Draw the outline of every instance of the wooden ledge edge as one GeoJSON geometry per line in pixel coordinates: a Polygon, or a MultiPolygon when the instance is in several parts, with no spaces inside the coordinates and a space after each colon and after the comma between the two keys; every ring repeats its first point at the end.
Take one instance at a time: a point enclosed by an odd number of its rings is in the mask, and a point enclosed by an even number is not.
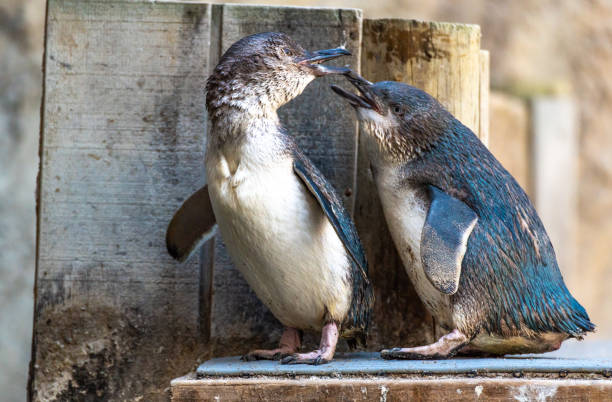
{"type": "Polygon", "coordinates": [[[197,379],[194,373],[174,380],[171,384],[172,401],[179,402],[206,400],[236,401],[241,400],[272,400],[297,399],[306,401],[313,400],[375,399],[385,400],[389,397],[393,400],[437,400],[476,399],[481,398],[499,400],[545,400],[549,399],[603,401],[608,400],[612,394],[612,380],[572,379],[503,378],[465,378],[459,377],[418,379],[396,378],[336,378],[306,377],[293,379],[289,378],[246,378],[226,377],[197,379]]]}

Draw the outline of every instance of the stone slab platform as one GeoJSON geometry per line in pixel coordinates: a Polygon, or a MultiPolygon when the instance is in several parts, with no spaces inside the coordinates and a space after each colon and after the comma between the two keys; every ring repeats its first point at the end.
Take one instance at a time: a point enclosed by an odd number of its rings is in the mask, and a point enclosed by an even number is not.
{"type": "Polygon", "coordinates": [[[338,354],[332,363],[317,366],[303,365],[283,365],[275,361],[241,362],[238,356],[213,359],[201,364],[195,373],[173,380],[171,384],[172,401],[188,401],[211,400],[222,401],[255,400],[277,401],[292,400],[310,401],[319,400],[379,400],[383,401],[406,400],[474,400],[478,399],[502,401],[509,400],[555,400],[612,401],[612,359],[542,357],[538,356],[497,358],[458,358],[447,360],[397,360],[389,361],[381,359],[377,353],[358,353],[338,354]]]}
{"type": "Polygon", "coordinates": [[[455,358],[447,360],[385,360],[380,358],[378,353],[359,352],[355,353],[337,354],[331,363],[320,365],[284,365],[276,361],[260,361],[244,362],[237,356],[212,359],[200,365],[195,373],[199,377],[239,377],[262,376],[287,377],[300,376],[328,376],[332,377],[368,375],[373,376],[398,375],[440,375],[461,374],[465,375],[508,374],[520,376],[524,374],[559,374],[563,376],[571,374],[611,376],[612,372],[612,359],[580,359],[537,357],[475,358],[455,358]]]}

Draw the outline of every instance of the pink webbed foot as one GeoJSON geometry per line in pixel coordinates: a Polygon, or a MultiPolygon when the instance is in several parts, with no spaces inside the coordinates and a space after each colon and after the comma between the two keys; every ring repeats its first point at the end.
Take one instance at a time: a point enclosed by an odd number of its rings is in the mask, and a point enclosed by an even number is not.
{"type": "Polygon", "coordinates": [[[381,358],[386,359],[443,359],[452,357],[456,353],[463,347],[468,344],[469,340],[465,335],[456,329],[450,333],[442,337],[436,342],[432,344],[424,346],[408,348],[395,348],[383,350],[381,352],[381,358]]]}
{"type": "Polygon", "coordinates": [[[339,335],[338,327],[336,323],[332,322],[327,324],[323,327],[320,345],[317,350],[307,353],[297,353],[287,356],[281,360],[281,364],[310,364],[317,365],[327,363],[333,359],[339,335]]]}
{"type": "Polygon", "coordinates": [[[281,337],[278,348],[269,350],[263,349],[253,350],[242,356],[241,360],[245,361],[264,360],[279,360],[286,356],[294,354],[301,346],[301,333],[297,329],[291,328],[286,328],[281,337]]]}

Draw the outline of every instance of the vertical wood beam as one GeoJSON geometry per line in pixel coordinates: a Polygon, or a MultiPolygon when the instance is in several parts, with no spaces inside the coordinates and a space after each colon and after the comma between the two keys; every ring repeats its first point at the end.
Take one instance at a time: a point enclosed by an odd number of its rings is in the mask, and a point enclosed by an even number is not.
{"type": "Polygon", "coordinates": [[[165,229],[175,209],[191,192],[203,184],[206,119],[203,87],[208,74],[211,13],[209,4],[49,0],[47,17],[40,175],[38,194],[38,244],[34,336],[29,392],[32,400],[127,399],[164,400],[163,392],[171,378],[190,369],[196,360],[207,357],[206,344],[200,341],[203,321],[205,332],[209,313],[199,305],[201,265],[197,258],[180,266],[165,252],[165,229]]]}

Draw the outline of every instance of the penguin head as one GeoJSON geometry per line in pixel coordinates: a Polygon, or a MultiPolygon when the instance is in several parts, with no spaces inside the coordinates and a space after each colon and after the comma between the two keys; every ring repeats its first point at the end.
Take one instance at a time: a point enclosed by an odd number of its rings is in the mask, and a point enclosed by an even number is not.
{"type": "Polygon", "coordinates": [[[224,106],[237,107],[248,113],[269,109],[274,110],[299,95],[312,80],[318,77],[331,74],[346,73],[347,68],[325,66],[320,63],[351,53],[343,48],[338,48],[308,52],[285,33],[267,32],[247,36],[234,43],[223,55],[207,82],[207,105],[209,112],[224,106]]]}
{"type": "Polygon", "coordinates": [[[346,78],[358,89],[358,94],[352,93],[332,84],[332,89],[339,95],[346,99],[356,110],[358,117],[366,131],[377,143],[381,152],[392,159],[404,161],[417,157],[427,151],[448,126],[450,115],[432,96],[417,88],[401,82],[387,81],[372,83],[352,72],[345,74],[346,78]]]}

